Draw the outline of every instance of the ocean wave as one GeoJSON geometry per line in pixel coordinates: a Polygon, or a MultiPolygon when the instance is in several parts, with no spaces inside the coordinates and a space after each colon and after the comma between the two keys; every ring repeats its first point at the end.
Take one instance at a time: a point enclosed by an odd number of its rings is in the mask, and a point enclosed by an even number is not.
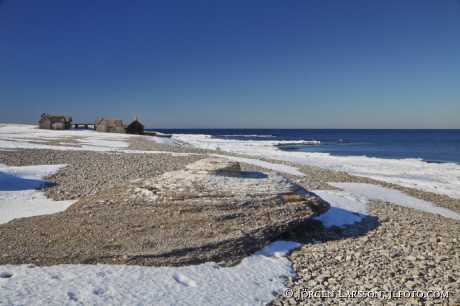
{"type": "Polygon", "coordinates": [[[280,146],[297,145],[314,145],[322,143],[320,142],[322,141],[313,140],[307,141],[304,140],[300,141],[290,141],[285,143],[281,143],[281,142],[275,146],[280,146]]]}
{"type": "Polygon", "coordinates": [[[254,138],[258,137],[259,138],[275,138],[278,136],[274,135],[269,135],[271,134],[265,135],[255,135],[257,134],[251,135],[236,134],[234,135],[217,135],[214,137],[239,137],[254,138]]]}

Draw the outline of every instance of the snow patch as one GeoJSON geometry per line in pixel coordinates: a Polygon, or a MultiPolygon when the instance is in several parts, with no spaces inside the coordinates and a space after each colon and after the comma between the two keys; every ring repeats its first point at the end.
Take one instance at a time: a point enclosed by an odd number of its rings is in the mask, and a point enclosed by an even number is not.
{"type": "Polygon", "coordinates": [[[359,198],[365,197],[368,199],[374,200],[387,201],[398,205],[415,209],[440,215],[450,219],[460,220],[460,214],[454,212],[446,208],[435,206],[433,203],[421,200],[396,190],[384,187],[378,185],[358,183],[328,183],[334,186],[345,189],[354,197],[359,198]]]}
{"type": "Polygon", "coordinates": [[[36,267],[32,265],[13,266],[13,265],[0,266],[0,275],[12,275],[12,278],[0,278],[0,290],[2,294],[2,301],[6,304],[38,305],[78,303],[84,305],[237,305],[260,305],[264,301],[270,301],[275,298],[270,292],[282,292],[285,286],[281,276],[294,276],[290,262],[283,256],[291,250],[300,246],[297,242],[275,242],[267,247],[269,257],[259,252],[242,260],[240,264],[233,267],[223,268],[214,263],[207,263],[195,266],[177,267],[149,267],[118,265],[62,265],[47,267],[36,267]]]}
{"type": "Polygon", "coordinates": [[[460,220],[460,215],[448,209],[441,207],[436,207],[433,203],[418,199],[403,193],[397,190],[391,189],[377,185],[358,183],[329,183],[330,185],[345,189],[345,191],[318,190],[313,192],[331,204],[331,209],[326,213],[314,219],[321,221],[325,227],[337,226],[341,227],[352,224],[356,222],[360,222],[368,213],[370,200],[376,200],[387,201],[401,206],[408,207],[422,211],[438,214],[450,219],[460,220]]]}
{"type": "Polygon", "coordinates": [[[50,214],[63,211],[76,201],[53,201],[45,197],[44,193],[34,188],[40,188],[45,186],[46,182],[41,179],[55,172],[66,165],[54,165],[36,166],[16,167],[8,166],[0,164],[0,224],[5,223],[17,218],[29,217],[39,215],[50,214]]]}

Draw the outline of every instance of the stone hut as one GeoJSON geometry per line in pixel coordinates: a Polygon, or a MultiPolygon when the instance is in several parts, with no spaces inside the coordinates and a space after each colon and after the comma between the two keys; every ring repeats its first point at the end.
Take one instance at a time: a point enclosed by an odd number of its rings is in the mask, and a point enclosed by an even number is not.
{"type": "Polygon", "coordinates": [[[61,130],[70,129],[72,120],[72,117],[68,116],[69,115],[57,114],[51,114],[43,113],[41,116],[40,120],[38,121],[39,127],[40,129],[57,130],[61,130]]]}
{"type": "Polygon", "coordinates": [[[143,135],[144,133],[144,126],[137,120],[137,116],[135,116],[133,122],[127,126],[126,131],[126,133],[131,134],[143,135]]]}

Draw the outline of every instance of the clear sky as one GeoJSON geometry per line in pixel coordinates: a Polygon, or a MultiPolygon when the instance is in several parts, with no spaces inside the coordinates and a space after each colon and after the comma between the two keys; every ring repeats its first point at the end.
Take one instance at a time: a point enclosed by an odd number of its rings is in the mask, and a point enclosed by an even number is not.
{"type": "Polygon", "coordinates": [[[0,122],[37,124],[41,113],[64,113],[72,116],[75,122],[93,122],[96,117],[120,118],[128,124],[136,114],[142,124],[151,128],[460,128],[460,0],[374,0],[314,0],[264,1],[208,0],[122,1],[0,0],[0,122]]]}

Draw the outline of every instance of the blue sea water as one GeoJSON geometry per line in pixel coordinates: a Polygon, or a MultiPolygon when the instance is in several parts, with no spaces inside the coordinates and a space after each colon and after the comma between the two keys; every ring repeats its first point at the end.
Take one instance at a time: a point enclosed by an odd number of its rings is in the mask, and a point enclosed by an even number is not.
{"type": "Polygon", "coordinates": [[[436,162],[440,163],[451,162],[460,164],[460,129],[443,130],[437,129],[424,130],[420,129],[411,130],[407,129],[159,129],[160,132],[171,134],[206,134],[216,138],[249,141],[279,141],[284,140],[309,141],[314,140],[320,142],[316,144],[301,144],[280,146],[280,150],[293,151],[329,153],[334,156],[362,156],[395,159],[414,158],[419,158],[427,162],[436,162]]]}

